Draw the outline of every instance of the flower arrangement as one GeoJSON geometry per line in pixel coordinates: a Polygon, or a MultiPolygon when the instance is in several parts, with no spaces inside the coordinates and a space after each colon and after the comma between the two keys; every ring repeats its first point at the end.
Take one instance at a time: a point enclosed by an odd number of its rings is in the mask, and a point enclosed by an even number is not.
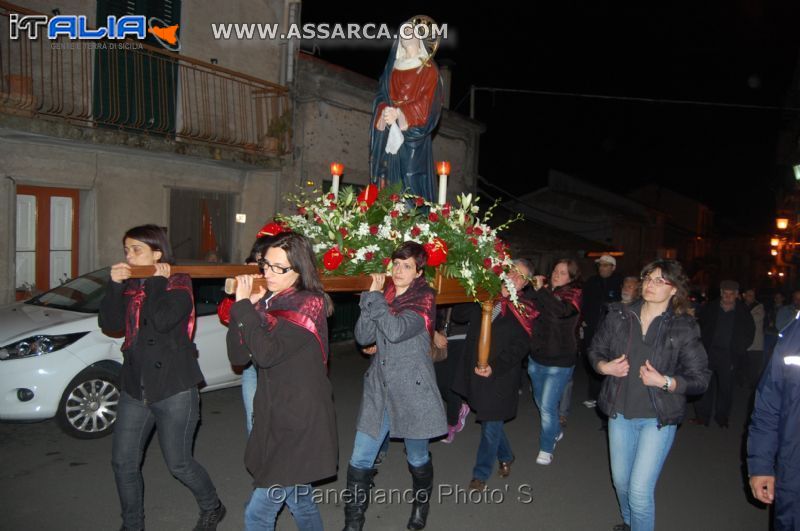
{"type": "Polygon", "coordinates": [[[516,303],[516,290],[506,275],[513,265],[506,245],[497,235],[517,218],[494,228],[487,224],[497,203],[488,208],[479,219],[479,198],[465,193],[456,199],[456,205],[433,203],[417,196],[403,193],[396,186],[380,190],[372,184],[358,192],[348,185],[335,194],[288,196],[298,209],[294,215],[277,215],[277,221],[292,230],[307,236],[311,241],[319,263],[326,274],[355,275],[391,271],[391,254],[402,242],[411,240],[423,244],[428,254],[426,277],[433,278],[437,266],[445,277],[457,278],[468,294],[475,297],[480,288],[494,298],[504,284],[516,303]]]}

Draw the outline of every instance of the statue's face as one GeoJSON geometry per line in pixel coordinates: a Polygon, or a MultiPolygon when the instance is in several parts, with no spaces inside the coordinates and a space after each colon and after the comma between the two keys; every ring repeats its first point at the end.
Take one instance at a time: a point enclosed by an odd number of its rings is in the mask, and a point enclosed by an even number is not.
{"type": "Polygon", "coordinates": [[[400,43],[406,53],[406,57],[411,57],[417,54],[419,50],[419,41],[417,38],[413,37],[407,39],[401,37],[400,43]]]}

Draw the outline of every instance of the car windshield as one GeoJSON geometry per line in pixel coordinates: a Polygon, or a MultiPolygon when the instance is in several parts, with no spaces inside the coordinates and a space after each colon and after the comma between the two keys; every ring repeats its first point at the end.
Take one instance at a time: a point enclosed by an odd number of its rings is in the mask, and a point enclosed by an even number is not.
{"type": "MultiPolygon", "coordinates": [[[[105,292],[105,288],[109,281],[109,268],[104,268],[73,279],[51,290],[26,301],[26,304],[30,304],[86,313],[97,313],[105,292]]],[[[216,313],[217,306],[225,295],[223,288],[224,278],[200,278],[192,280],[197,317],[216,313]]]]}
{"type": "Polygon", "coordinates": [[[87,313],[97,313],[109,279],[109,268],[104,268],[70,280],[63,284],[25,302],[29,304],[87,313]]]}

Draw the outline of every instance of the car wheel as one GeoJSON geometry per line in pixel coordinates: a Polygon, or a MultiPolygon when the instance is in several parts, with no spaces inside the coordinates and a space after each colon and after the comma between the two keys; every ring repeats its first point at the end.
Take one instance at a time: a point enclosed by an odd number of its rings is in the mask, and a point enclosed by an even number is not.
{"type": "Polygon", "coordinates": [[[72,380],[65,390],[60,401],[57,415],[57,419],[60,426],[68,435],[82,439],[92,439],[107,436],[113,431],[114,424],[117,418],[117,408],[120,396],[120,392],[117,374],[103,369],[90,367],[79,374],[72,380]]]}

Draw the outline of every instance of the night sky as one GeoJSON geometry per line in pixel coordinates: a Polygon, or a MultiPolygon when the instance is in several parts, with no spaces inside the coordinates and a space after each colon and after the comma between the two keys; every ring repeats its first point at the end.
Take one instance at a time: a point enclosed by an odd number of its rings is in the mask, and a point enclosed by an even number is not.
{"type": "MultiPolygon", "coordinates": [[[[407,2],[365,3],[363,8],[321,0],[306,0],[303,4],[302,22],[384,22],[394,27],[414,14],[426,14],[448,25],[449,35],[435,59],[454,62],[451,107],[467,115],[469,111],[469,85],[560,93],[612,96],[619,99],[551,95],[478,93],[475,117],[488,127],[481,140],[480,173],[488,181],[518,195],[545,186],[548,168],[561,170],[621,194],[654,181],[703,202],[744,230],[770,230],[774,219],[775,191],[790,176],[775,163],[778,132],[787,115],[775,110],[624,100],[630,98],[690,101],[771,107],[798,106],[787,98],[800,48],[800,2],[751,0],[712,2],[675,2],[647,5],[602,1],[572,2],[487,3],[485,12],[463,2],[456,8],[437,3],[407,2]]],[[[322,40],[314,51],[322,58],[374,78],[380,76],[389,50],[390,42],[343,46],[322,40]]],[[[311,51],[313,43],[305,42],[303,48],[311,51]]]]}

